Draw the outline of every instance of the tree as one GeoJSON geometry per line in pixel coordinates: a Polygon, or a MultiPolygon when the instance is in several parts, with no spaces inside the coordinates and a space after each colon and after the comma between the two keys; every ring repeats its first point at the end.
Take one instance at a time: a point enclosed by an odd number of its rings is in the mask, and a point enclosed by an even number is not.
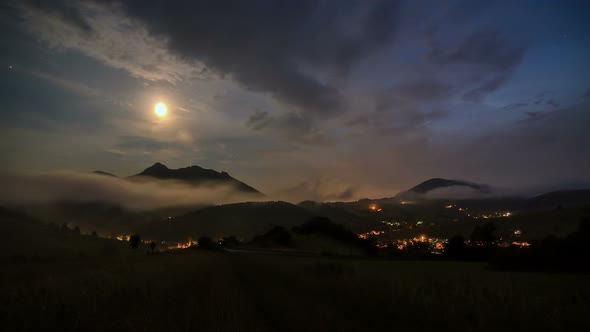
{"type": "Polygon", "coordinates": [[[156,247],[156,243],[153,241],[151,241],[149,245],[151,249],[152,253],[153,254],[156,247]]]}
{"type": "Polygon", "coordinates": [[[98,235],[96,231],[92,231],[91,236],[94,237],[98,237],[98,235]]]}
{"type": "Polygon", "coordinates": [[[226,237],[222,239],[222,246],[226,248],[231,248],[239,246],[242,243],[236,237],[236,236],[231,235],[233,236],[226,237]]]}
{"type": "Polygon", "coordinates": [[[476,226],[471,235],[470,239],[472,243],[483,242],[483,244],[488,245],[492,244],[495,240],[494,232],[496,231],[496,227],[491,221],[480,226],[476,226]]]}
{"type": "Polygon", "coordinates": [[[465,256],[467,249],[467,247],[465,243],[465,238],[460,235],[456,235],[451,238],[450,238],[448,243],[445,247],[445,254],[450,257],[457,258],[461,258],[465,256]]]}
{"type": "Polygon", "coordinates": [[[210,249],[208,250],[216,249],[219,247],[217,243],[210,237],[206,236],[203,236],[198,239],[198,247],[202,249],[210,249]]]}
{"type": "Polygon", "coordinates": [[[134,249],[138,248],[141,242],[141,239],[139,234],[135,234],[130,236],[129,243],[130,247],[134,249]]]}

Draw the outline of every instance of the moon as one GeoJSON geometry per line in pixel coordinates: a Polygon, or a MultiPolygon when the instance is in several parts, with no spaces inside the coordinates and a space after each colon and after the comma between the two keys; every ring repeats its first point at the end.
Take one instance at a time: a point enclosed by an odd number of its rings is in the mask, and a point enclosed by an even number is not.
{"type": "Polygon", "coordinates": [[[162,102],[159,102],[155,105],[154,110],[155,114],[159,117],[161,118],[166,117],[166,116],[168,112],[166,104],[162,102]]]}

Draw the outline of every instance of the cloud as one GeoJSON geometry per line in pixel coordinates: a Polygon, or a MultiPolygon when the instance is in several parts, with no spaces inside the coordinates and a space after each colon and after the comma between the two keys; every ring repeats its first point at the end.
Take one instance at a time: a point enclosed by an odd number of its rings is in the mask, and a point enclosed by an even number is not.
{"type": "Polygon", "coordinates": [[[472,65],[485,66],[498,71],[510,69],[520,62],[526,48],[522,46],[512,45],[497,29],[480,29],[470,35],[460,43],[457,48],[449,52],[442,49],[434,47],[429,50],[428,57],[433,63],[442,65],[453,64],[468,64],[472,65]]]}
{"type": "Polygon", "coordinates": [[[498,197],[515,196],[516,193],[508,189],[502,188],[487,188],[484,190],[475,190],[471,188],[462,186],[452,186],[454,187],[440,188],[431,191],[427,193],[424,197],[428,199],[488,199],[498,197]]]}
{"type": "Polygon", "coordinates": [[[365,56],[386,46],[393,31],[397,9],[394,2],[380,1],[365,3],[350,1],[310,1],[280,2],[260,0],[248,2],[222,1],[208,2],[200,1],[179,3],[171,2],[150,3],[140,2],[127,2],[123,5],[128,15],[144,22],[152,34],[166,36],[171,51],[185,58],[197,59],[219,74],[231,77],[250,90],[269,93],[282,102],[299,107],[301,110],[324,114],[339,111],[342,106],[342,95],[335,84],[319,78],[311,68],[321,71],[342,73],[348,70],[365,56]]]}
{"type": "Polygon", "coordinates": [[[94,174],[70,172],[41,172],[37,173],[15,172],[0,172],[0,180],[3,184],[0,188],[0,205],[21,205],[51,203],[62,201],[87,202],[101,202],[117,204],[136,210],[147,210],[170,207],[185,207],[207,204],[218,204],[254,200],[258,198],[236,191],[232,186],[223,185],[194,187],[180,182],[170,181],[152,180],[139,182],[113,177],[94,174]]]}
{"type": "Polygon", "coordinates": [[[400,99],[417,100],[424,102],[435,102],[446,99],[451,95],[453,88],[449,85],[441,82],[435,79],[422,77],[409,81],[405,81],[396,85],[391,89],[391,93],[400,99]]]}
{"type": "Polygon", "coordinates": [[[434,30],[429,30],[426,36],[429,48],[426,57],[432,64],[445,68],[450,68],[458,66],[470,73],[470,78],[462,82],[462,86],[478,85],[474,88],[468,88],[463,97],[464,101],[475,102],[480,102],[490,93],[495,91],[508,81],[517,65],[521,62],[527,48],[525,44],[512,41],[498,29],[485,27],[477,30],[469,35],[454,47],[446,43],[438,43],[435,39],[435,34],[434,30]]]}
{"type": "Polygon", "coordinates": [[[61,88],[74,93],[81,96],[94,97],[100,97],[104,95],[101,91],[95,88],[90,87],[79,82],[68,80],[62,78],[48,73],[36,71],[23,71],[34,77],[40,78],[45,80],[61,88]]]}
{"type": "MultiPolygon", "coordinates": [[[[478,169],[489,169],[488,174],[482,177],[489,177],[491,181],[501,182],[502,185],[519,186],[544,183],[558,183],[567,179],[588,180],[587,170],[590,165],[590,158],[584,148],[590,144],[590,134],[587,129],[587,124],[590,120],[590,115],[587,111],[590,104],[586,102],[577,104],[552,111],[529,113],[527,119],[501,129],[486,133],[463,142],[458,141],[448,150],[448,154],[466,157],[461,158],[461,165],[457,164],[457,174],[469,178],[470,174],[476,173],[478,169]]],[[[439,162],[439,167],[448,167],[443,165],[439,162]]]]}
{"type": "Polygon", "coordinates": [[[126,150],[136,150],[153,151],[165,149],[176,148],[180,145],[177,142],[163,141],[147,137],[139,136],[120,136],[120,142],[115,146],[119,149],[126,150]]]}
{"type": "Polygon", "coordinates": [[[43,0],[23,0],[22,3],[36,9],[44,11],[63,20],[63,21],[76,27],[83,31],[89,32],[93,29],[87,22],[80,10],[71,3],[67,1],[51,1],[51,2],[43,0]]]}
{"type": "Polygon", "coordinates": [[[249,118],[247,119],[246,126],[254,130],[260,130],[266,128],[268,125],[272,123],[273,119],[269,114],[267,111],[257,110],[252,114],[251,114],[249,118]]]}
{"type": "Polygon", "coordinates": [[[322,145],[330,143],[330,139],[317,127],[312,117],[304,113],[291,112],[275,117],[270,115],[265,111],[257,110],[247,119],[246,126],[254,130],[259,131],[265,130],[278,133],[281,136],[292,143],[307,145],[322,145]]]}
{"type": "Polygon", "coordinates": [[[507,105],[502,108],[506,109],[516,109],[528,106],[530,104],[526,102],[517,102],[515,103],[514,103],[507,105]]]}
{"type": "Polygon", "coordinates": [[[201,77],[203,66],[194,61],[186,61],[168,51],[166,39],[150,36],[144,24],[130,19],[124,15],[119,6],[107,6],[89,1],[57,1],[50,4],[46,1],[26,1],[17,3],[26,28],[55,50],[64,49],[76,49],[88,56],[97,59],[110,66],[125,70],[135,76],[150,80],[162,80],[174,82],[193,77],[201,77]]]}
{"type": "Polygon", "coordinates": [[[345,186],[329,181],[317,179],[312,179],[303,181],[291,187],[279,190],[273,195],[279,199],[294,202],[299,202],[304,200],[323,201],[349,201],[355,199],[357,192],[356,188],[353,186],[345,186]]]}
{"type": "Polygon", "coordinates": [[[410,74],[400,77],[396,83],[391,87],[378,93],[375,99],[374,111],[363,114],[345,122],[345,126],[367,126],[376,133],[380,135],[404,135],[424,126],[430,122],[445,117],[448,112],[444,109],[446,104],[452,96],[455,88],[430,76],[419,74],[410,74]]]}
{"type": "Polygon", "coordinates": [[[480,102],[490,93],[496,91],[500,87],[508,80],[509,76],[505,74],[498,75],[494,75],[490,78],[484,80],[478,87],[467,92],[463,95],[463,100],[471,102],[480,102]]]}
{"type": "Polygon", "coordinates": [[[57,6],[23,4],[23,13],[30,29],[53,46],[77,49],[112,66],[124,69],[136,76],[152,80],[167,80],[173,82],[210,72],[235,80],[250,90],[269,94],[285,104],[297,107],[300,111],[327,114],[340,111],[345,105],[337,82],[317,76],[318,72],[334,75],[344,75],[366,56],[387,46],[395,29],[397,6],[395,1],[375,1],[364,3],[352,1],[327,1],[321,2],[308,0],[288,2],[258,1],[194,1],[190,2],[130,1],[62,2],[57,6]]]}
{"type": "Polygon", "coordinates": [[[561,105],[558,103],[553,99],[550,99],[546,101],[546,104],[554,108],[557,108],[561,105]]]}

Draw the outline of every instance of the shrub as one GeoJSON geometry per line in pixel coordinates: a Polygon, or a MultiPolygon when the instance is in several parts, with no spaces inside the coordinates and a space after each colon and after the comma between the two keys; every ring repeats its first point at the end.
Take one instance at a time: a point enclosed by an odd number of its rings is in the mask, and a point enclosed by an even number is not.
{"type": "Polygon", "coordinates": [[[130,247],[134,249],[138,248],[141,242],[141,239],[139,234],[134,234],[130,236],[129,243],[130,247]]]}

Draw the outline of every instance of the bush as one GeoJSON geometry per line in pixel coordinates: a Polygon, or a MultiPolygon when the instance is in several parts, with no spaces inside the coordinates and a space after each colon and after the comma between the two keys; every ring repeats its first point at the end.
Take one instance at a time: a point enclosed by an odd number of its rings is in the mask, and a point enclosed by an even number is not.
{"type": "Polygon", "coordinates": [[[134,234],[130,236],[129,243],[130,247],[134,249],[138,248],[141,243],[141,239],[139,234],[134,234]]]}
{"type": "Polygon", "coordinates": [[[220,248],[219,244],[210,237],[206,236],[205,236],[198,238],[198,248],[202,249],[211,250],[219,249],[220,248]]]}

